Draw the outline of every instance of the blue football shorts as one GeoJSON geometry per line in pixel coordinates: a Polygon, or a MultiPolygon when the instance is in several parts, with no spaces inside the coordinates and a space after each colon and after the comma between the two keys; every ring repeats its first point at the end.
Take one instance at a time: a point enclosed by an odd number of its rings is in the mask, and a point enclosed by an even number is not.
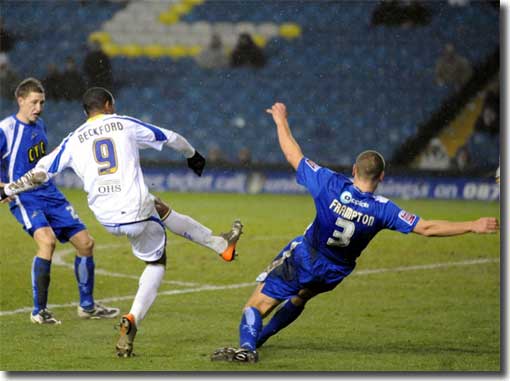
{"type": "Polygon", "coordinates": [[[318,293],[326,292],[333,289],[348,275],[352,272],[354,266],[350,267],[338,266],[325,259],[321,258],[316,251],[304,242],[304,238],[301,235],[292,241],[278,254],[270,265],[258,276],[256,280],[263,283],[261,292],[266,295],[278,300],[285,300],[298,294],[301,289],[308,289],[313,290],[318,293]]]}
{"type": "Polygon", "coordinates": [[[55,234],[58,240],[62,243],[68,242],[70,238],[86,228],[74,210],[73,206],[65,199],[44,199],[40,197],[21,202],[18,198],[11,203],[11,212],[26,231],[32,236],[37,229],[45,227],[51,227],[55,234]]]}

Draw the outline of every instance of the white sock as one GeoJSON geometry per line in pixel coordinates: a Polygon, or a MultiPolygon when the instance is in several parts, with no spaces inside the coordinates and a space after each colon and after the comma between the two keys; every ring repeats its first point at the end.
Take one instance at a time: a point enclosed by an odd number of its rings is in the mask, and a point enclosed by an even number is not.
{"type": "Polygon", "coordinates": [[[173,210],[163,222],[168,229],[172,232],[194,242],[211,249],[220,255],[227,247],[227,242],[223,237],[212,235],[212,231],[189,216],[181,214],[173,210]]]}
{"type": "Polygon", "coordinates": [[[140,277],[138,290],[137,292],[131,308],[130,313],[134,315],[136,327],[138,327],[156,298],[158,290],[165,272],[165,267],[160,264],[148,264],[140,277]]]}

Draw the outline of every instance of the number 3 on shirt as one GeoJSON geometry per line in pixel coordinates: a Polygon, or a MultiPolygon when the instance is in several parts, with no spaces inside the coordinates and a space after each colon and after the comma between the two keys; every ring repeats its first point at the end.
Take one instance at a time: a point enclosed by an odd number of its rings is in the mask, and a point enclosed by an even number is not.
{"type": "Polygon", "coordinates": [[[355,224],[352,222],[338,217],[335,223],[336,226],[342,228],[342,230],[334,230],[332,236],[333,237],[328,238],[327,245],[332,246],[346,247],[350,244],[350,240],[354,233],[355,229],[355,224]]]}
{"type": "Polygon", "coordinates": [[[99,165],[98,171],[99,175],[103,175],[112,174],[117,171],[117,158],[116,154],[115,145],[112,139],[108,138],[103,138],[93,141],[93,149],[94,157],[96,161],[99,165]]]}

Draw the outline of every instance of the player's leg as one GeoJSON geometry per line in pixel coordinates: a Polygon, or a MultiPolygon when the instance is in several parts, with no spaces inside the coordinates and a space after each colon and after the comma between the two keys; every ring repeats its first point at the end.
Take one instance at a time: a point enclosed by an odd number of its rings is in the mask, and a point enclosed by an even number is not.
{"type": "Polygon", "coordinates": [[[212,353],[211,360],[216,360],[246,362],[258,362],[258,354],[256,350],[257,342],[262,330],[262,319],[270,313],[282,301],[287,299],[291,296],[296,295],[302,287],[299,281],[297,266],[298,265],[293,257],[293,251],[300,243],[299,239],[291,242],[280,252],[269,266],[256,278],[259,283],[244,307],[239,328],[240,349],[224,348],[212,353]]]}
{"type": "Polygon", "coordinates": [[[87,230],[85,229],[74,234],[69,240],[76,249],[77,253],[74,263],[75,276],[77,281],[80,301],[77,311],[79,317],[85,319],[91,319],[114,318],[120,313],[120,308],[109,307],[99,303],[95,302],[93,294],[95,279],[95,264],[93,255],[94,241],[87,230]]]}
{"type": "Polygon", "coordinates": [[[256,346],[259,348],[266,342],[268,338],[274,335],[297,319],[303,311],[306,303],[318,293],[309,289],[301,289],[298,294],[286,300],[275,313],[267,324],[263,328],[257,340],[256,346]]]}
{"type": "Polygon", "coordinates": [[[253,363],[258,361],[258,355],[256,348],[257,339],[262,328],[262,319],[270,313],[281,301],[260,293],[264,283],[260,283],[255,289],[245,305],[243,310],[239,327],[239,348],[227,347],[217,349],[211,356],[211,361],[227,361],[248,362],[253,363]]]}
{"type": "Polygon", "coordinates": [[[164,228],[159,219],[155,218],[136,224],[126,225],[120,228],[119,233],[109,230],[115,234],[123,234],[127,235],[132,245],[133,253],[147,264],[139,280],[139,286],[129,313],[122,316],[120,324],[120,336],[116,346],[117,355],[121,357],[128,357],[132,355],[133,347],[133,343],[137,330],[156,298],[158,290],[165,273],[166,259],[166,234],[164,228]]]}
{"type": "Polygon", "coordinates": [[[273,309],[281,303],[282,301],[261,293],[265,283],[260,283],[256,288],[244,307],[239,330],[240,347],[252,351],[256,349],[257,341],[262,329],[262,319],[271,313],[273,309]]]}
{"type": "Polygon", "coordinates": [[[31,322],[38,324],[60,324],[61,322],[55,318],[51,312],[47,310],[47,305],[50,281],[51,263],[56,244],[56,236],[47,219],[44,210],[44,203],[37,200],[28,199],[28,202],[24,202],[20,196],[15,199],[15,206],[11,208],[11,212],[27,233],[31,235],[37,245],[37,251],[32,263],[31,271],[32,291],[34,307],[30,315],[31,322]]]}
{"type": "Polygon", "coordinates": [[[161,219],[166,227],[172,232],[196,243],[213,250],[225,260],[230,262],[234,259],[236,254],[235,250],[237,242],[242,232],[242,225],[240,221],[234,221],[230,232],[219,235],[213,235],[212,230],[187,215],[181,214],[171,208],[159,198],[154,196],[155,207],[161,219]]]}
{"type": "Polygon", "coordinates": [[[80,301],[78,312],[80,315],[80,309],[86,310],[90,310],[94,308],[94,304],[93,291],[94,285],[95,265],[93,255],[94,241],[87,230],[83,230],[71,236],[70,242],[75,248],[77,252],[74,263],[75,276],[78,284],[78,286],[80,301]]]}
{"type": "Polygon", "coordinates": [[[56,238],[54,232],[49,226],[44,226],[36,229],[33,233],[33,237],[38,247],[36,255],[33,260],[31,273],[32,275],[32,290],[34,307],[30,318],[33,323],[40,324],[60,324],[62,321],[55,319],[52,313],[47,310],[47,306],[51,269],[51,262],[56,243],[56,238]]]}
{"type": "Polygon", "coordinates": [[[95,277],[95,266],[93,254],[94,245],[94,241],[72,206],[66,199],[62,198],[51,202],[45,210],[45,214],[58,240],[62,243],[70,242],[75,248],[77,252],[74,263],[75,277],[76,277],[80,301],[77,311],[79,317],[85,319],[115,318],[121,311],[117,308],[109,307],[96,303],[93,296],[95,277]]]}
{"type": "Polygon", "coordinates": [[[120,324],[120,336],[116,346],[116,352],[119,357],[130,357],[133,353],[133,344],[138,328],[145,317],[149,309],[152,305],[156,298],[158,290],[165,273],[166,257],[165,253],[159,260],[151,263],[147,263],[146,267],[141,276],[139,282],[139,287],[129,313],[122,316],[120,324]]]}

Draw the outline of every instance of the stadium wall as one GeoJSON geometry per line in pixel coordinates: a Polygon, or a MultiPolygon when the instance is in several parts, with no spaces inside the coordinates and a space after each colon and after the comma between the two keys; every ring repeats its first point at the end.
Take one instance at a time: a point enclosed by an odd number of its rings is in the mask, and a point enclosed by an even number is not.
{"type": "MultiPolygon", "coordinates": [[[[279,194],[306,194],[306,189],[296,183],[294,173],[288,170],[260,169],[255,170],[211,168],[202,177],[198,177],[187,168],[149,168],[144,170],[146,183],[151,190],[158,191],[193,192],[216,192],[258,194],[262,193],[279,194]]],[[[399,175],[393,176],[386,176],[384,181],[380,184],[377,193],[390,198],[413,199],[445,199],[478,200],[491,201],[500,199],[500,186],[491,178],[443,177],[404,175],[399,175]]],[[[55,178],[57,185],[66,188],[81,188],[81,180],[71,171],[66,171],[55,178]]]]}

